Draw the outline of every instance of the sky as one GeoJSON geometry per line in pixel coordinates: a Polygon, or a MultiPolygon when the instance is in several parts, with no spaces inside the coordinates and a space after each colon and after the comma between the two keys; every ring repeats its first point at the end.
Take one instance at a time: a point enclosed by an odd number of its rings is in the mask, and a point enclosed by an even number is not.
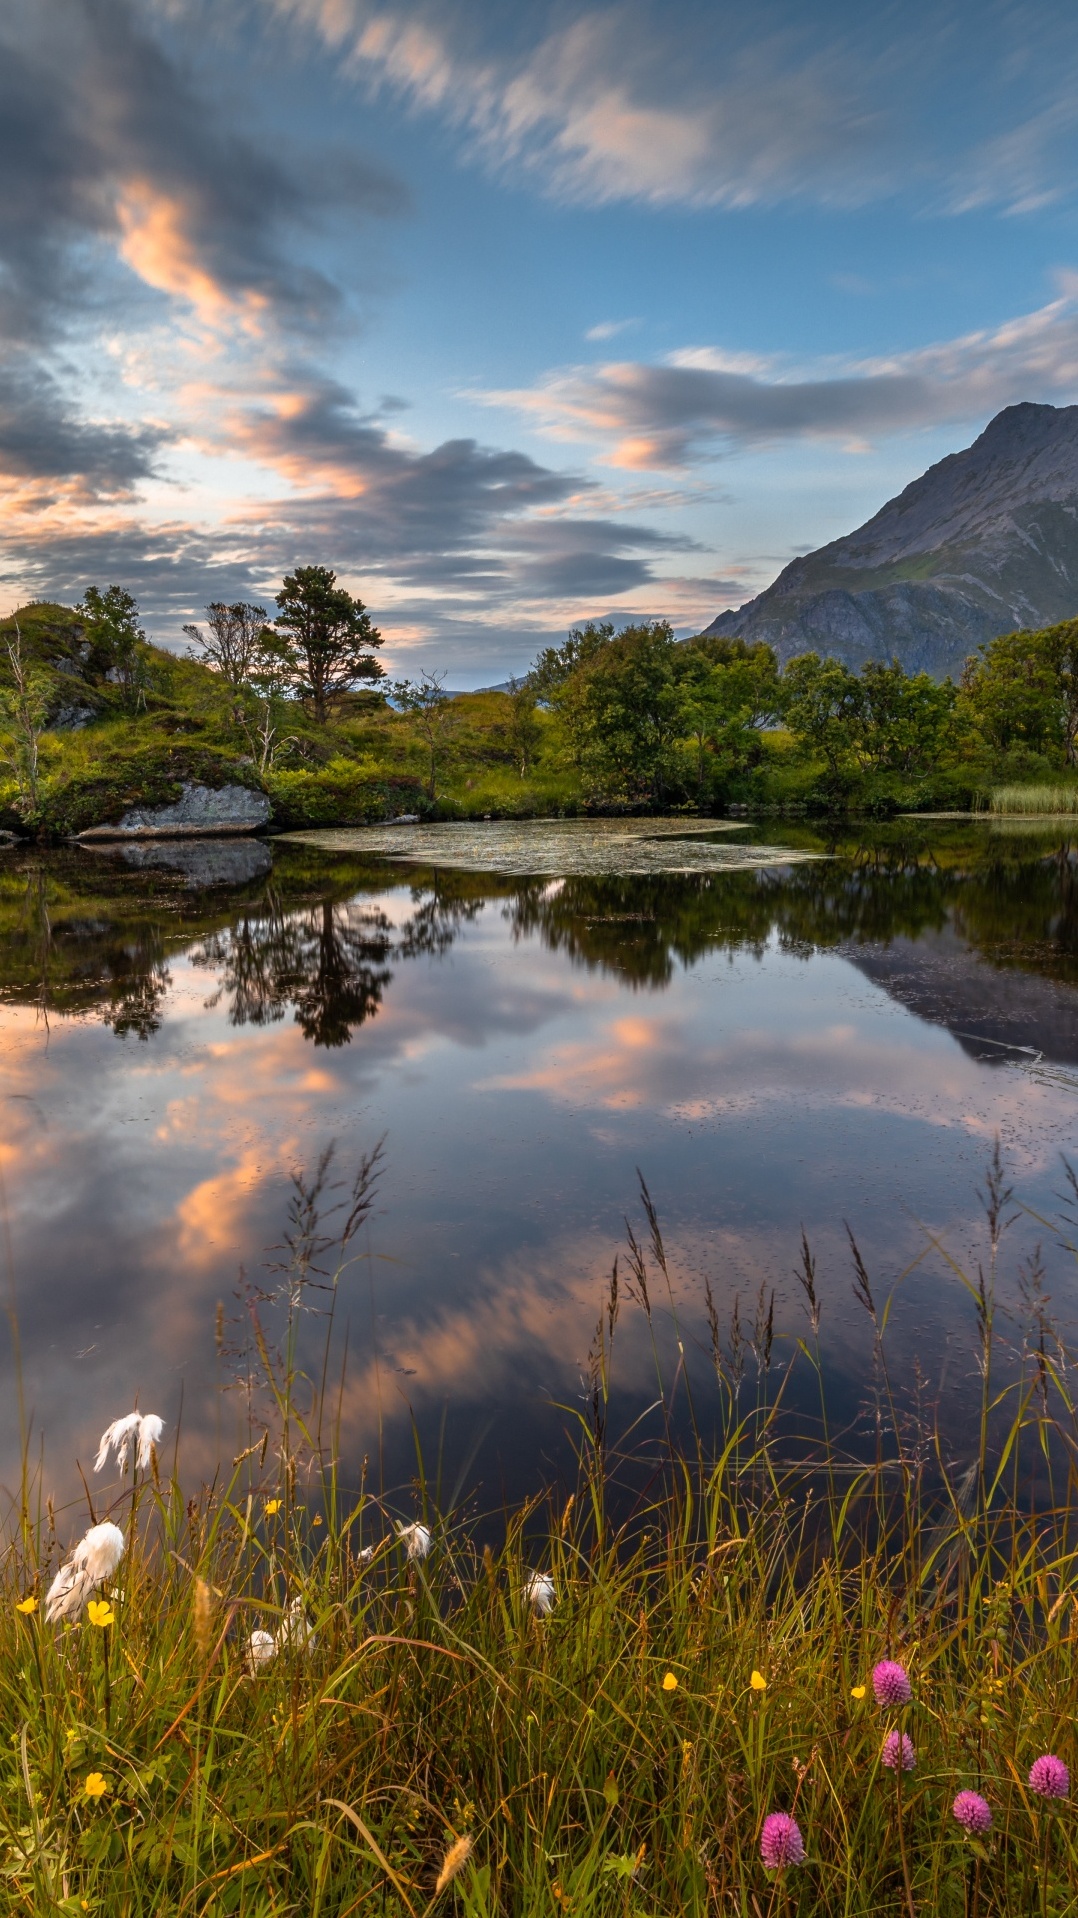
{"type": "Polygon", "coordinates": [[[390,671],[443,670],[457,687],[496,683],[582,619],[665,617],[685,636],[762,590],[789,559],[849,530],[1013,401],[1078,401],[1078,18],[1057,0],[909,0],[904,5],[710,0],[529,0],[5,0],[0,33],[0,612],[35,596],[74,602],[91,582],[134,591],[150,637],[174,648],[211,599],[249,597],[265,604],[295,564],[327,564],[372,609],[390,671]]]}

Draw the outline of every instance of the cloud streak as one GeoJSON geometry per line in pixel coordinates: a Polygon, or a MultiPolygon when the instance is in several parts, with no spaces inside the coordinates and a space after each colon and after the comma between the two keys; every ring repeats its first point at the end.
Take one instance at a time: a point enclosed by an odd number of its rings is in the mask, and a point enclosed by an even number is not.
{"type": "Polygon", "coordinates": [[[904,354],[828,367],[815,377],[795,377],[777,362],[740,360],[710,348],[686,349],[657,364],[627,361],[559,370],[531,388],[474,394],[487,404],[512,409],[553,439],[594,444],[614,466],[644,470],[676,469],[731,449],[815,438],[857,443],[945,422],[978,419],[1020,399],[1070,400],[1078,389],[1078,289],[1069,286],[1064,297],[993,330],[981,331],[904,354]]]}
{"type": "Polygon", "coordinates": [[[1024,213],[1073,192],[1075,51],[1070,10],[1049,3],[986,9],[960,0],[942,12],[926,4],[870,18],[838,3],[816,9],[808,25],[800,0],[771,0],[753,9],[680,0],[619,0],[607,5],[533,5],[507,25],[493,9],[444,0],[261,0],[265,17],[290,22],[304,44],[316,37],[360,85],[393,95],[452,129],[465,155],[496,173],[529,181],[557,200],[595,205],[619,202],[742,209],[791,201],[852,208],[890,195],[939,213],[983,206],[1024,213]],[[1048,56],[1034,66],[1027,59],[1032,42],[1048,56]]]}

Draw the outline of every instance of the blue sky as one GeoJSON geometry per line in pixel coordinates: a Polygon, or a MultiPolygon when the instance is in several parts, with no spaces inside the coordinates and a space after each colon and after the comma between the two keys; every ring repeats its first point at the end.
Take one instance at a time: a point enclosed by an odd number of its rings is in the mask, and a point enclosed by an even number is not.
{"type": "Polygon", "coordinates": [[[852,528],[934,460],[967,443],[1000,407],[1016,400],[1078,401],[1078,25],[1071,7],[1052,4],[854,5],[508,4],[469,0],[10,0],[0,23],[0,544],[1,604],[119,581],[137,593],[152,635],[170,645],[211,597],[270,596],[284,569],[312,560],[331,565],[373,608],[391,668],[444,667],[460,686],[499,679],[580,618],[666,615],[685,634],[762,588],[788,559],[852,528]]]}

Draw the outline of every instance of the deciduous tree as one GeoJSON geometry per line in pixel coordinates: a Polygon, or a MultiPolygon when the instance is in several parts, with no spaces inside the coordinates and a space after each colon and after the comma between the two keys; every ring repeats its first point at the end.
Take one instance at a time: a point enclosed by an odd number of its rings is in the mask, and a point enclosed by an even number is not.
{"type": "Polygon", "coordinates": [[[267,624],[266,608],[246,602],[211,602],[206,609],[207,633],[196,624],[185,624],[182,630],[192,643],[193,655],[219,673],[235,689],[250,684],[262,646],[262,636],[267,624]]]}

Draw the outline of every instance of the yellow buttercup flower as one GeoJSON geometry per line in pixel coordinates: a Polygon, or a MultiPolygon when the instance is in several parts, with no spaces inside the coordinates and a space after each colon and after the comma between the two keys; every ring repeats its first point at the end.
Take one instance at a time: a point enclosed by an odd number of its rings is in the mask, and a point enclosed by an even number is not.
{"type": "Polygon", "coordinates": [[[679,1681],[673,1672],[668,1671],[664,1676],[662,1682],[663,1691],[672,1692],[678,1688],[679,1681]]]}
{"type": "Polygon", "coordinates": [[[758,1692],[764,1692],[767,1688],[767,1680],[759,1670],[755,1669],[751,1672],[750,1685],[752,1690],[758,1692]]]}
{"type": "Polygon", "coordinates": [[[87,1777],[84,1784],[84,1790],[87,1796],[93,1799],[99,1799],[110,1789],[107,1781],[100,1772],[91,1772],[87,1777]]]}
{"type": "Polygon", "coordinates": [[[101,1628],[105,1628],[115,1622],[115,1614],[108,1600],[91,1600],[88,1605],[87,1610],[90,1623],[101,1628]]]}
{"type": "Polygon", "coordinates": [[[851,1688],[851,1697],[859,1701],[865,1697],[867,1688],[865,1684],[860,1684],[851,1688]]]}
{"type": "Polygon", "coordinates": [[[35,1596],[31,1595],[15,1605],[16,1612],[27,1616],[33,1614],[37,1609],[38,1605],[38,1601],[35,1596]]]}
{"type": "Polygon", "coordinates": [[[275,1514],[280,1510],[281,1502],[279,1498],[265,1500],[264,1507],[264,1511],[267,1516],[271,1516],[275,1514]]]}

